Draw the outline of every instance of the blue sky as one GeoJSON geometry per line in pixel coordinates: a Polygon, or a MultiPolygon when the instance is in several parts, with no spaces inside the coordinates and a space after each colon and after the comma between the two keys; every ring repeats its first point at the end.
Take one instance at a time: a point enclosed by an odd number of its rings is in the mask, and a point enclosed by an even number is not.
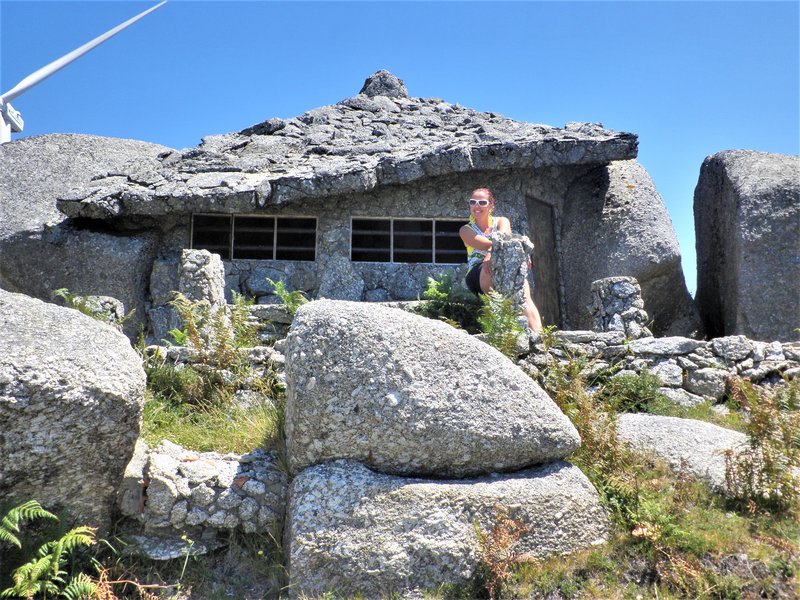
{"type": "MultiPolygon", "coordinates": [[[[25,135],[72,132],[140,139],[180,148],[196,145],[204,135],[238,130],[271,117],[288,117],[357,94],[366,76],[383,67],[403,78],[412,96],[433,97],[525,121],[561,126],[569,121],[591,121],[640,135],[639,159],[654,179],[670,213],[681,245],[688,287],[695,291],[695,270],[692,195],[703,158],[720,150],[742,148],[790,154],[800,154],[800,2],[208,2],[172,0],[165,6],[12,102],[25,120],[25,135]]],[[[31,72],[155,3],[0,1],[0,88],[5,91],[31,72]]]]}

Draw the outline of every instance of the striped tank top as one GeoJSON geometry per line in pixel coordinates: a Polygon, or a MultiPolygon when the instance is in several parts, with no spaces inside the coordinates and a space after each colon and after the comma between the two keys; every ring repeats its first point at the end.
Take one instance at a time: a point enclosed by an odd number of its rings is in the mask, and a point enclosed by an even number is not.
{"type": "MultiPolygon", "coordinates": [[[[465,244],[466,246],[468,257],[468,269],[471,269],[482,262],[485,258],[487,251],[483,251],[469,246],[465,244]]],[[[472,217],[467,225],[478,235],[485,236],[487,235],[477,226],[472,217]]],[[[490,214],[489,219],[489,225],[491,226],[493,234],[497,230],[499,219],[495,219],[490,214]]]]}

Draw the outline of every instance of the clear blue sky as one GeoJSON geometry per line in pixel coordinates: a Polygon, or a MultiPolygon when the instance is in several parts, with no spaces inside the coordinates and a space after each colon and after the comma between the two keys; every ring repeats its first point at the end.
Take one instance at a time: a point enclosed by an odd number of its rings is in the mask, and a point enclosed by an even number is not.
{"type": "MultiPolygon", "coordinates": [[[[568,121],[591,121],[640,135],[639,159],[653,177],[671,215],[680,242],[688,286],[695,289],[695,270],[692,195],[703,158],[720,150],[741,148],[790,154],[799,154],[800,2],[198,2],[172,1],[12,103],[26,120],[25,135],[73,132],[141,139],[179,148],[196,145],[204,135],[238,130],[271,117],[288,117],[357,94],[366,76],[383,67],[403,78],[412,96],[435,97],[481,110],[490,110],[518,120],[561,126],[568,121]]],[[[1,0],[0,5],[0,87],[4,92],[26,75],[156,2],[46,2],[1,0]]]]}

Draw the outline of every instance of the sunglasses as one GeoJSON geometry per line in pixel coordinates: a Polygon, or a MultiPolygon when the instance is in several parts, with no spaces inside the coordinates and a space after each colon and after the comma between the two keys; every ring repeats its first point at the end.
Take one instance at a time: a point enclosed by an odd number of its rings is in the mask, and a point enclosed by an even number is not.
{"type": "Polygon", "coordinates": [[[486,199],[474,199],[474,198],[469,200],[470,207],[471,206],[476,206],[476,205],[484,207],[489,205],[490,201],[486,199]]]}

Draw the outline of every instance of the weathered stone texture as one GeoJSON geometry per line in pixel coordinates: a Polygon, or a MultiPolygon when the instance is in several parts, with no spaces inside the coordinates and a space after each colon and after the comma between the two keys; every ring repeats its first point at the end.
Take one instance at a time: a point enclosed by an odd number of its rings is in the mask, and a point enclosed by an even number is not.
{"type": "Polygon", "coordinates": [[[102,185],[89,179],[101,173],[109,181],[125,178],[118,173],[139,161],[153,160],[168,148],[144,142],[75,134],[54,134],[20,139],[0,146],[0,287],[50,301],[53,289],[65,287],[78,294],[111,296],[123,302],[127,314],[135,311],[125,326],[126,333],[133,337],[145,322],[147,281],[156,246],[156,234],[129,232],[118,234],[103,227],[85,228],[85,224],[68,220],[56,208],[56,198],[78,185],[87,185],[95,190],[102,185]]]}
{"type": "Polygon", "coordinates": [[[698,328],[699,320],[691,298],[687,291],[681,267],[681,255],[671,220],[650,176],[640,164],[634,161],[619,161],[596,169],[576,180],[566,193],[561,220],[561,247],[566,319],[565,328],[582,330],[592,328],[592,316],[586,308],[591,302],[591,283],[598,279],[617,276],[635,277],[641,286],[643,300],[649,314],[654,319],[653,330],[657,335],[687,335],[698,328]]]}
{"type": "Polygon", "coordinates": [[[11,503],[37,499],[52,512],[64,508],[82,523],[104,527],[109,525],[109,515],[126,465],[131,457],[139,430],[146,378],[139,358],[127,338],[113,328],[71,309],[63,308],[21,295],[0,290],[0,457],[0,488],[3,500],[11,503]]]}
{"type": "Polygon", "coordinates": [[[289,592],[296,597],[304,594],[316,597],[328,591],[349,597],[360,594],[368,598],[384,597],[392,593],[436,589],[442,584],[466,585],[479,566],[479,553],[475,525],[487,531],[495,522],[495,506],[507,508],[509,516],[531,527],[514,550],[540,557],[564,553],[605,542],[609,531],[608,518],[590,481],[575,467],[563,462],[506,475],[496,475],[473,480],[443,481],[403,478],[376,473],[353,461],[337,461],[305,469],[292,482],[285,537],[290,575],[289,592]]]}
{"type": "Polygon", "coordinates": [[[493,242],[490,263],[492,274],[492,287],[501,294],[512,297],[516,308],[521,310],[524,304],[524,286],[528,275],[530,259],[534,249],[534,245],[526,236],[505,234],[497,232],[491,234],[490,238],[493,242]]]}
{"type": "Polygon", "coordinates": [[[545,346],[539,338],[532,339],[531,352],[517,363],[534,378],[555,362],[565,365],[573,357],[585,357],[593,360],[584,375],[591,377],[613,366],[619,373],[635,375],[646,371],[660,378],[662,386],[658,391],[677,404],[691,406],[707,400],[714,402],[724,398],[728,376],[740,376],[760,385],[782,385],[784,380],[800,377],[800,344],[774,342],[770,344],[749,340],[743,336],[720,338],[708,342],[674,336],[665,338],[641,338],[625,343],[625,334],[620,331],[601,332],[583,331],[556,331],[551,344],[545,346]]]}
{"type": "Polygon", "coordinates": [[[518,122],[493,113],[480,112],[434,98],[410,98],[394,75],[377,73],[366,82],[362,93],[333,105],[316,108],[290,120],[273,119],[237,133],[205,137],[201,146],[163,156],[159,162],[142,163],[126,171],[127,178],[112,177],[100,178],[96,187],[80,189],[63,195],[58,207],[68,215],[110,219],[132,215],[204,212],[252,212],[270,206],[280,206],[295,200],[365,193],[381,187],[407,184],[417,180],[472,171],[494,171],[562,165],[597,164],[636,157],[637,136],[607,130],[596,124],[573,124],[564,128],[518,122]]]}
{"type": "Polygon", "coordinates": [[[694,196],[694,210],[698,273],[697,304],[708,332],[713,337],[741,334],[757,340],[796,339],[800,320],[800,157],[741,150],[719,152],[704,160],[694,196]]]}
{"type": "Polygon", "coordinates": [[[704,480],[717,491],[725,491],[725,450],[739,451],[746,445],[747,435],[698,420],[643,414],[624,414],[619,416],[618,425],[619,438],[637,448],[653,452],[666,461],[676,470],[685,470],[689,473],[704,480]]]}
{"type": "Polygon", "coordinates": [[[226,305],[225,292],[225,270],[219,255],[211,253],[205,250],[183,250],[181,257],[178,284],[178,291],[188,299],[195,302],[206,302],[213,312],[224,309],[226,305]]]}
{"type": "Polygon", "coordinates": [[[165,441],[129,466],[126,476],[126,484],[121,491],[120,503],[123,513],[144,523],[146,531],[204,529],[231,530],[241,527],[246,532],[272,532],[282,521],[285,508],[288,484],[286,474],[279,469],[276,453],[256,450],[244,455],[190,451],[170,442],[165,441]]]}
{"type": "Polygon", "coordinates": [[[644,309],[644,303],[641,297],[641,288],[634,277],[611,277],[592,282],[592,303],[590,307],[593,318],[593,329],[600,332],[609,331],[622,331],[628,339],[634,339],[653,336],[647,326],[650,317],[644,309]]]}
{"type": "Polygon", "coordinates": [[[446,324],[378,305],[324,300],[309,303],[298,310],[286,346],[287,399],[286,414],[287,451],[292,472],[329,459],[352,458],[381,471],[398,474],[460,477],[498,470],[507,471],[566,457],[580,442],[576,430],[545,392],[495,349],[446,324]]]}

